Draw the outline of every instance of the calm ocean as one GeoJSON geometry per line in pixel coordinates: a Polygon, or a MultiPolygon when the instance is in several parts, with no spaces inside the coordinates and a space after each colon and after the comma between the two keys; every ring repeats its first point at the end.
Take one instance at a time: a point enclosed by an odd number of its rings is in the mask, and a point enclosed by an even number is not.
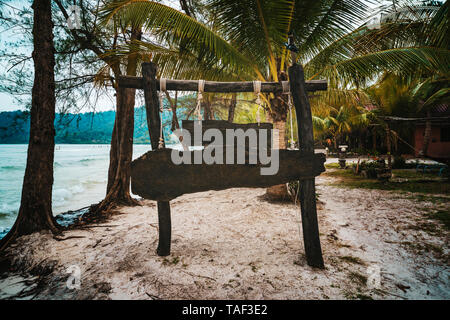
{"type": "MultiPolygon", "coordinates": [[[[107,175],[109,162],[110,145],[86,145],[62,144],[55,147],[53,199],[53,211],[55,215],[70,210],[76,210],[98,202],[104,198],[106,190],[107,175]]],[[[20,204],[21,193],[27,155],[27,145],[19,145],[9,144],[0,146],[0,234],[6,229],[11,227],[15,220],[20,204]]],[[[150,150],[150,145],[134,145],[133,152],[133,160],[150,150]]]]}

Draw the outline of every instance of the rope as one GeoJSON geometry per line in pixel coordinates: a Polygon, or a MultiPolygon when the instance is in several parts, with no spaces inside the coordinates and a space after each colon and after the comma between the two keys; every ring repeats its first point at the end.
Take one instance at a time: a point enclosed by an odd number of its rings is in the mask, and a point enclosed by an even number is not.
{"type": "Polygon", "coordinates": [[[197,103],[194,113],[196,114],[198,120],[202,121],[201,108],[201,103],[203,100],[203,94],[204,90],[205,80],[199,80],[198,84],[198,88],[197,103]]]}
{"type": "Polygon", "coordinates": [[[290,131],[291,135],[290,144],[290,148],[293,149],[295,148],[294,138],[293,127],[293,121],[292,104],[291,95],[289,87],[289,82],[287,81],[282,81],[282,85],[283,93],[287,95],[289,109],[290,121],[290,131]]]}
{"type": "MultiPolygon", "coordinates": [[[[163,113],[163,96],[166,91],[166,78],[161,78],[160,81],[160,92],[159,99],[160,109],[160,113],[162,113],[163,113]]],[[[162,114],[161,114],[160,121],[160,134],[158,146],[158,149],[162,149],[164,146],[163,128],[162,119],[162,114]]]]}
{"type": "Polygon", "coordinates": [[[261,81],[253,81],[253,85],[254,93],[257,94],[256,104],[258,105],[257,113],[256,114],[256,119],[259,127],[260,123],[260,118],[261,100],[261,81]]]}

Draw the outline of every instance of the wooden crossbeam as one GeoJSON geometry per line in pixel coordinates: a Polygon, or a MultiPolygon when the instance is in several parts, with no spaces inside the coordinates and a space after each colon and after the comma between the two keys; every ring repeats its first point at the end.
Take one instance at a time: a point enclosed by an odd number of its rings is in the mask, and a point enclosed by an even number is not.
{"type": "MultiPolygon", "coordinates": [[[[245,82],[223,82],[205,81],[204,92],[221,92],[225,93],[236,92],[253,92],[253,82],[249,81],[245,82]]],[[[174,80],[166,79],[166,88],[170,91],[198,91],[198,80],[174,80]]],[[[119,76],[118,81],[119,87],[130,88],[143,89],[144,87],[143,77],[119,76]]],[[[305,82],[305,87],[307,91],[322,91],[327,90],[327,80],[311,80],[305,82]]],[[[282,84],[279,82],[261,82],[261,92],[282,92],[282,84]]],[[[159,79],[156,79],[156,86],[159,90],[159,79]]]]}

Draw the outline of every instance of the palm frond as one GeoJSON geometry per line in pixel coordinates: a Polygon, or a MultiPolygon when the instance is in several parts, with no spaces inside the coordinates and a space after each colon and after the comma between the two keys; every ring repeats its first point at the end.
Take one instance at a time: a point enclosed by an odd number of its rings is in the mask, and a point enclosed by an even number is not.
{"type": "MultiPolygon", "coordinates": [[[[340,83],[346,85],[355,82],[356,77],[370,77],[376,74],[386,71],[405,73],[416,71],[420,67],[430,71],[445,74],[448,72],[448,66],[450,62],[450,50],[430,47],[410,47],[406,48],[397,48],[374,52],[351,58],[345,59],[332,65],[328,65],[314,74],[311,78],[325,77],[334,83],[340,83]]],[[[312,68],[314,66],[307,66],[312,68]]]]}
{"type": "Polygon", "coordinates": [[[155,1],[143,0],[114,0],[109,2],[102,8],[101,13],[103,21],[107,23],[114,18],[119,20],[124,27],[128,26],[135,27],[139,26],[155,35],[159,43],[173,46],[177,46],[180,50],[184,50],[190,52],[194,52],[202,59],[210,60],[217,59],[223,65],[233,69],[237,73],[259,73],[257,66],[249,59],[243,55],[234,47],[216,33],[202,23],[194,19],[175,9],[155,1]]]}

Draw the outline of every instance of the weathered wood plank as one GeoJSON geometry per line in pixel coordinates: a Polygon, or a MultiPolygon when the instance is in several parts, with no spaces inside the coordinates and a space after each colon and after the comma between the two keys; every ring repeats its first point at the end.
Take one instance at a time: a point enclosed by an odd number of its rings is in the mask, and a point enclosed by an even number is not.
{"type": "MultiPolygon", "coordinates": [[[[172,149],[162,149],[155,151],[150,151],[131,163],[131,184],[132,192],[147,199],[163,201],[168,201],[184,194],[192,193],[210,190],[221,190],[236,187],[267,187],[295,180],[313,178],[325,170],[324,166],[325,158],[324,154],[318,154],[305,156],[301,151],[291,150],[279,150],[279,171],[274,175],[261,175],[260,168],[270,166],[258,164],[251,165],[247,164],[183,164],[177,165],[172,162],[171,155],[172,149]]],[[[203,151],[189,151],[190,157],[194,160],[194,153],[203,151]]]]}
{"type": "MultiPolygon", "coordinates": [[[[322,253],[319,234],[316,205],[315,182],[314,176],[310,178],[300,181],[300,198],[302,222],[305,251],[308,265],[319,268],[324,268],[322,253]]],[[[314,154],[314,143],[312,117],[311,111],[304,79],[304,74],[302,66],[296,64],[288,68],[288,72],[291,83],[291,93],[296,112],[298,128],[300,150],[306,155],[310,155],[314,154]]]]}
{"type": "MultiPolygon", "coordinates": [[[[253,92],[253,82],[249,81],[245,82],[222,82],[206,81],[204,91],[207,92],[253,92]]],[[[167,90],[180,91],[198,91],[198,80],[176,80],[166,79],[166,86],[167,90]]],[[[118,81],[120,87],[143,89],[143,77],[119,76],[118,81]]],[[[306,81],[305,86],[307,91],[322,91],[327,90],[327,80],[312,80],[306,81]]],[[[261,92],[282,92],[282,85],[278,82],[262,82],[261,87],[261,92]]],[[[156,86],[159,90],[159,79],[156,79],[156,86]]]]}

